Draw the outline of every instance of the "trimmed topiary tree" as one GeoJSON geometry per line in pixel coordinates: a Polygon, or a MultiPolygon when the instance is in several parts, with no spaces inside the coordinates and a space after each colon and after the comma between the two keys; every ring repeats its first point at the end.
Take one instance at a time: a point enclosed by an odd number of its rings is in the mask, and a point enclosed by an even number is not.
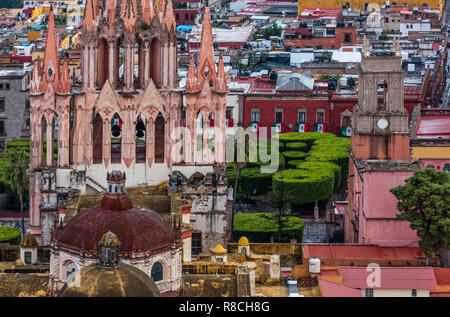
{"type": "Polygon", "coordinates": [[[292,160],[301,160],[305,159],[308,155],[307,153],[299,151],[287,151],[283,152],[283,156],[284,156],[286,161],[288,162],[292,160]]]}
{"type": "Polygon", "coordinates": [[[0,243],[8,243],[12,245],[19,245],[21,241],[21,233],[19,229],[13,227],[7,226],[0,226],[0,243]]]}
{"type": "Polygon", "coordinates": [[[309,169],[288,169],[275,173],[272,178],[272,188],[275,195],[279,195],[281,190],[283,190],[285,199],[295,204],[303,204],[325,199],[329,197],[333,193],[334,183],[334,173],[329,169],[309,169]]]}
{"type": "Polygon", "coordinates": [[[290,143],[286,143],[284,147],[284,151],[299,151],[306,152],[308,149],[308,147],[306,143],[300,142],[288,142],[290,143]]]}
{"type": "Polygon", "coordinates": [[[351,139],[349,138],[337,137],[335,138],[324,138],[316,140],[313,145],[311,149],[313,149],[317,146],[330,146],[342,148],[347,150],[351,148],[351,139]]]}
{"type": "MultiPolygon", "coordinates": [[[[234,227],[233,238],[236,241],[243,236],[247,237],[250,242],[255,243],[265,243],[270,242],[270,238],[278,235],[278,215],[274,213],[252,213],[248,214],[239,214],[235,215],[233,229],[234,227]]],[[[298,243],[302,241],[304,224],[302,220],[294,216],[283,216],[283,229],[282,229],[280,242],[286,242],[290,239],[297,239],[298,243]]]]}
{"type": "Polygon", "coordinates": [[[312,162],[300,161],[300,163],[295,167],[298,169],[314,170],[321,169],[326,169],[331,170],[334,174],[334,182],[333,191],[335,191],[340,187],[341,183],[341,167],[331,162],[312,162]]]}
{"type": "Polygon", "coordinates": [[[289,169],[296,169],[298,165],[306,161],[302,160],[290,160],[290,161],[286,163],[286,168],[289,169]]]}
{"type": "Polygon", "coordinates": [[[311,132],[305,132],[303,133],[299,132],[290,132],[286,133],[282,133],[277,136],[281,145],[281,143],[285,144],[293,142],[302,142],[307,144],[309,149],[313,145],[315,141],[320,139],[327,138],[338,138],[333,134],[329,133],[311,132]]]}
{"type": "MultiPolygon", "coordinates": [[[[252,168],[256,167],[260,167],[264,165],[267,166],[271,164],[271,162],[261,162],[259,156],[259,152],[258,154],[258,161],[256,162],[249,162],[247,157],[247,160],[246,167],[252,168]]],[[[279,166],[279,170],[281,170],[285,168],[286,162],[284,155],[280,152],[279,155],[279,163],[278,161],[279,166]]]]}
{"type": "Polygon", "coordinates": [[[242,190],[247,193],[252,194],[260,194],[264,193],[268,191],[272,185],[272,177],[273,173],[261,173],[260,167],[255,167],[251,168],[247,168],[242,170],[240,174],[240,182],[242,190]]]}
{"type": "Polygon", "coordinates": [[[331,162],[336,164],[340,166],[342,170],[342,174],[348,172],[348,166],[349,154],[347,149],[343,148],[342,148],[323,145],[316,147],[309,152],[309,156],[304,161],[319,162],[331,162]]]}

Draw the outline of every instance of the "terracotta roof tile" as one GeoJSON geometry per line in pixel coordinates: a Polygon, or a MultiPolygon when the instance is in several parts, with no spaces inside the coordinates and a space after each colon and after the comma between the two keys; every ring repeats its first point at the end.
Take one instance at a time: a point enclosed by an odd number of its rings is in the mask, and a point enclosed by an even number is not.
{"type": "Polygon", "coordinates": [[[361,291],[359,289],[353,288],[348,287],[344,285],[324,280],[319,280],[319,287],[323,297],[362,297],[361,291]]]}

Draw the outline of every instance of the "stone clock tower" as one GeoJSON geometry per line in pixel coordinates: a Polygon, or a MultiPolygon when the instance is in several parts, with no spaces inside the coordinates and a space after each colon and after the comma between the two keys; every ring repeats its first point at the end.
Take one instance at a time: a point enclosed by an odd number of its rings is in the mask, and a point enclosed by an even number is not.
{"type": "Polygon", "coordinates": [[[408,113],[404,106],[404,73],[401,66],[401,57],[399,43],[395,39],[391,50],[370,50],[368,40],[364,39],[362,59],[359,71],[359,100],[353,111],[352,134],[352,146],[349,162],[348,195],[348,211],[345,215],[345,227],[344,231],[346,243],[376,244],[381,246],[400,247],[407,247],[417,246],[417,236],[409,227],[409,222],[397,220],[397,200],[390,191],[391,188],[401,185],[419,168],[417,162],[410,162],[410,142],[408,122],[408,113]]]}
{"type": "Polygon", "coordinates": [[[370,51],[368,41],[364,39],[363,52],[359,74],[359,101],[354,110],[352,136],[352,151],[356,159],[374,159],[409,160],[409,140],[408,113],[404,106],[404,72],[401,66],[401,56],[398,41],[394,41],[392,50],[374,50],[370,51]]]}

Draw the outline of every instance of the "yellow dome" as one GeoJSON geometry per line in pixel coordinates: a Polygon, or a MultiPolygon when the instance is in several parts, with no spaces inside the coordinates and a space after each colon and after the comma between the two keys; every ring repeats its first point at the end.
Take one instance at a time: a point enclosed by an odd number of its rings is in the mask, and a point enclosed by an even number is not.
{"type": "Polygon", "coordinates": [[[212,251],[214,253],[218,254],[222,254],[227,252],[227,250],[220,245],[222,244],[218,244],[212,251]]]}
{"type": "Polygon", "coordinates": [[[239,239],[238,244],[240,246],[249,246],[249,242],[247,238],[244,236],[243,236],[239,239]]]}
{"type": "Polygon", "coordinates": [[[38,247],[38,244],[35,237],[32,234],[28,233],[24,236],[24,237],[20,244],[21,247],[29,248],[38,247]]]}
{"type": "Polygon", "coordinates": [[[72,285],[66,283],[58,295],[60,297],[160,297],[160,292],[157,286],[150,276],[139,269],[124,263],[120,263],[114,267],[104,267],[95,263],[82,268],[80,272],[80,283],[79,287],[72,285]]]}

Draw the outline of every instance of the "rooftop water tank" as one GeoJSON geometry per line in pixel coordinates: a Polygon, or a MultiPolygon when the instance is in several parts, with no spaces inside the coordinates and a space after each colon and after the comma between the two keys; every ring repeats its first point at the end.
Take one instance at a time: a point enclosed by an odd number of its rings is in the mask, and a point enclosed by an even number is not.
{"type": "Polygon", "coordinates": [[[309,261],[309,273],[314,274],[319,274],[320,272],[320,259],[316,257],[311,257],[309,261]]]}

